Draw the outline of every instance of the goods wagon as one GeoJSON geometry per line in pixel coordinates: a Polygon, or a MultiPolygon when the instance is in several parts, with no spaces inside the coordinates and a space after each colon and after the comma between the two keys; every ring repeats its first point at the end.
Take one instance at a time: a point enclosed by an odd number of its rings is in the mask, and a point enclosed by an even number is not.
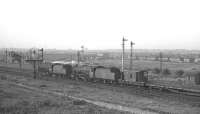
{"type": "Polygon", "coordinates": [[[125,70],[124,73],[124,80],[129,83],[138,82],[142,82],[146,83],[148,80],[148,71],[131,71],[125,70]]]}
{"type": "Polygon", "coordinates": [[[104,79],[114,80],[114,75],[116,75],[112,72],[111,72],[109,68],[96,68],[95,73],[95,78],[104,79]]]}
{"type": "Polygon", "coordinates": [[[113,68],[99,66],[97,67],[96,67],[91,70],[93,72],[91,73],[90,74],[90,78],[91,76],[93,80],[108,82],[112,82],[111,83],[115,81],[119,81],[118,80],[120,77],[120,70],[116,68],[112,67],[113,68]]]}
{"type": "Polygon", "coordinates": [[[145,82],[145,84],[148,80],[148,71],[143,71],[145,70],[136,72],[136,82],[145,82]]]}
{"type": "Polygon", "coordinates": [[[136,82],[136,72],[138,71],[131,71],[125,70],[124,73],[124,81],[128,82],[129,83],[136,82]]]}

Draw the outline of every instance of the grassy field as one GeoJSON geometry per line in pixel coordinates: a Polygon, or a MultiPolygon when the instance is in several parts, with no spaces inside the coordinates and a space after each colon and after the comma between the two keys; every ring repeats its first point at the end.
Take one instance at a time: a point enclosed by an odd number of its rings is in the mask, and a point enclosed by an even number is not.
{"type": "MultiPolygon", "coordinates": [[[[155,68],[158,68],[158,70],[160,66],[160,62],[156,61],[150,61],[138,60],[134,60],[133,63],[133,69],[136,70],[148,70],[152,71],[149,76],[149,83],[154,84],[169,86],[177,87],[182,88],[191,89],[195,89],[200,90],[200,85],[196,85],[194,81],[194,76],[196,72],[200,71],[200,64],[190,63],[177,63],[167,62],[163,62],[163,66],[162,64],[163,69],[169,69],[170,73],[170,74],[165,75],[161,73],[160,74],[156,74],[153,72],[155,68]],[[180,70],[184,71],[182,75],[177,75],[176,72],[180,70]],[[193,77],[189,80],[188,81],[188,76],[189,76],[193,77]]],[[[121,61],[119,60],[98,60],[97,62],[102,65],[111,66],[115,66],[119,68],[121,67],[121,61]]],[[[129,61],[125,61],[125,69],[129,69],[129,61]]]]}
{"type": "Polygon", "coordinates": [[[83,101],[71,99],[66,97],[62,97],[50,95],[48,94],[40,93],[25,89],[26,88],[21,88],[14,85],[8,81],[4,80],[0,80],[0,114],[117,114],[123,114],[126,112],[122,112],[114,110],[99,107],[83,101]]]}
{"type": "MultiPolygon", "coordinates": [[[[177,63],[167,62],[163,62],[162,67],[164,68],[162,69],[167,68],[173,71],[178,70],[190,71],[195,70],[200,70],[200,64],[190,63],[177,63]]],[[[135,70],[139,70],[150,69],[159,68],[160,66],[160,62],[156,61],[150,61],[138,60],[134,60],[133,63],[133,69],[135,70]]],[[[107,60],[97,60],[93,62],[98,63],[101,65],[110,66],[114,66],[120,68],[121,68],[121,61],[119,60],[112,60],[114,59],[110,60],[111,59],[107,60]]],[[[15,68],[19,67],[19,65],[18,64],[14,64],[8,63],[9,64],[1,63],[0,64],[2,66],[7,66],[15,68]]],[[[32,69],[33,67],[33,66],[27,63],[25,64],[23,64],[22,67],[24,69],[32,69]]],[[[130,61],[125,61],[125,69],[128,69],[130,65],[129,62],[130,61]]]]}
{"type": "MultiPolygon", "coordinates": [[[[187,71],[196,70],[200,70],[200,64],[192,63],[181,63],[167,62],[163,62],[163,68],[167,68],[173,71],[178,70],[183,70],[187,71]]],[[[133,69],[137,70],[150,69],[158,68],[160,67],[160,63],[159,61],[155,61],[139,60],[133,60],[133,69]]],[[[64,60],[69,60],[74,59],[72,60],[77,60],[76,54],[71,55],[71,56],[68,54],[46,54],[45,56],[45,60],[47,61],[64,60]]],[[[92,60],[88,62],[92,62],[99,63],[101,65],[111,66],[115,66],[121,68],[121,60],[119,59],[106,59],[102,60],[92,60]]],[[[128,69],[130,65],[130,61],[129,60],[125,60],[125,68],[128,69]]]]}
{"type": "Polygon", "coordinates": [[[32,77],[24,75],[17,75],[13,73],[0,73],[0,101],[1,110],[0,112],[4,111],[6,114],[9,113],[19,112],[19,114],[34,113],[43,114],[47,113],[54,114],[54,113],[61,114],[67,113],[78,114],[94,114],[92,113],[100,114],[125,113],[114,110],[110,110],[93,105],[92,104],[67,98],[67,97],[56,96],[36,91],[32,91],[28,89],[18,87],[12,83],[21,83],[24,85],[42,90],[45,90],[64,93],[67,95],[89,99],[95,101],[99,101],[121,105],[139,109],[142,110],[159,113],[184,113],[186,114],[191,113],[198,114],[199,110],[199,98],[194,97],[190,97],[179,95],[174,95],[169,93],[165,93],[157,91],[148,91],[141,88],[133,87],[134,88],[118,87],[101,84],[92,84],[84,82],[75,81],[44,77],[43,78],[34,80],[32,77]]]}
{"type": "MultiPolygon", "coordinates": [[[[171,70],[179,70],[181,69],[186,71],[195,70],[200,70],[200,64],[190,63],[179,63],[167,62],[163,62],[162,65],[163,68],[167,68],[171,70]]],[[[133,63],[133,69],[137,70],[150,69],[159,68],[160,66],[160,62],[158,61],[152,61],[138,60],[134,60],[133,63]]],[[[112,66],[116,66],[120,68],[121,66],[121,60],[115,60],[111,59],[109,60],[101,60],[95,61],[98,63],[103,65],[112,66]]],[[[127,60],[125,60],[125,68],[128,69],[130,65],[130,62],[127,60]]]]}
{"type": "MultiPolygon", "coordinates": [[[[192,63],[183,63],[167,62],[163,62],[162,67],[163,69],[167,69],[166,68],[170,70],[170,74],[169,75],[165,75],[152,73],[151,83],[163,84],[168,85],[172,85],[180,87],[186,87],[193,88],[197,89],[200,88],[199,86],[194,84],[194,80],[185,83],[185,82],[181,80],[185,80],[189,75],[193,76],[193,72],[195,72],[200,71],[200,64],[192,63]],[[179,70],[183,70],[184,72],[184,74],[180,76],[177,76],[176,73],[179,70]]],[[[50,61],[65,60],[69,60],[74,59],[72,60],[77,60],[77,52],[75,51],[72,53],[66,52],[58,53],[57,50],[55,54],[55,52],[46,52],[44,53],[44,57],[45,61],[49,62],[50,61]]],[[[153,71],[156,68],[158,68],[158,70],[160,66],[160,62],[159,61],[155,61],[137,60],[133,60],[133,66],[132,66],[134,70],[149,70],[153,71]]],[[[98,63],[101,65],[109,66],[113,66],[117,67],[121,69],[121,60],[119,59],[103,59],[105,60],[100,60],[88,61],[98,63]]],[[[0,66],[5,66],[13,68],[19,68],[19,65],[17,64],[10,64],[0,63],[0,66]]],[[[22,69],[31,70],[33,70],[33,66],[29,64],[23,64],[22,67],[22,69]]],[[[129,60],[125,60],[125,69],[128,69],[130,64],[129,65],[129,60]]],[[[2,52],[0,54],[0,60],[2,60],[3,59],[5,55],[4,56],[2,52]]],[[[173,53],[173,55],[179,55],[178,52],[177,53],[173,53]]],[[[188,54],[188,56],[192,54],[191,53],[186,53],[186,55],[188,54]]],[[[144,57],[146,53],[144,51],[143,55],[144,57]]],[[[181,53],[184,50],[180,50],[181,53]]],[[[151,55],[151,52],[147,52],[150,53],[151,55]]],[[[87,53],[86,51],[85,55],[87,53]]]]}
{"type": "MultiPolygon", "coordinates": [[[[167,68],[171,70],[179,70],[181,69],[187,71],[196,70],[200,70],[200,64],[192,63],[181,63],[167,62],[163,62],[163,68],[167,68]]],[[[158,68],[160,67],[160,63],[159,61],[155,61],[139,60],[133,60],[133,68],[136,70],[149,69],[158,68]]],[[[45,58],[47,61],[64,60],[71,60],[71,59],[75,60],[77,59],[76,54],[71,55],[71,56],[68,54],[47,54],[46,53],[45,58]]],[[[97,60],[91,61],[89,62],[94,62],[98,63],[102,65],[112,66],[121,67],[121,60],[119,59],[105,59],[103,60],[97,60]]],[[[129,60],[125,60],[125,68],[129,68],[130,62],[129,60]]]]}
{"type": "MultiPolygon", "coordinates": [[[[195,72],[200,71],[200,64],[190,63],[179,63],[167,62],[163,62],[162,67],[163,69],[167,69],[166,68],[170,70],[170,74],[168,75],[166,75],[151,73],[150,82],[151,83],[168,85],[177,87],[192,88],[199,89],[200,87],[199,85],[195,85],[194,80],[186,81],[187,77],[193,72],[195,72]],[[179,70],[183,70],[184,74],[180,76],[177,76],[176,72],[179,70]]],[[[147,70],[147,69],[152,71],[156,68],[158,68],[158,70],[160,66],[160,62],[158,61],[153,61],[137,60],[133,60],[133,69],[136,70],[147,70]]],[[[121,69],[121,60],[117,59],[108,59],[104,60],[96,60],[91,62],[99,63],[99,65],[112,66],[113,66],[117,67],[121,69]]],[[[70,61],[71,57],[69,54],[46,54],[45,57],[45,61],[65,60],[69,59],[70,61]]],[[[6,66],[12,68],[19,68],[19,65],[17,64],[9,64],[1,63],[0,66],[6,66]]],[[[22,67],[22,69],[29,70],[33,70],[33,66],[29,64],[23,64],[22,67]]],[[[125,60],[125,69],[128,69],[130,64],[128,60],[125,60]]],[[[76,60],[76,56],[74,54],[72,58],[75,60],[76,60]]]]}
{"type": "MultiPolygon", "coordinates": [[[[2,63],[0,63],[0,66],[12,68],[15,68],[20,69],[19,64],[15,64],[17,63],[13,64],[9,63],[8,64],[2,63]]],[[[27,64],[22,64],[22,70],[33,70],[33,65],[26,63],[27,64]]]]}
{"type": "MultiPolygon", "coordinates": [[[[167,68],[171,70],[179,70],[181,69],[187,71],[196,70],[200,70],[200,64],[190,63],[179,63],[167,62],[163,62],[163,68],[167,68]]],[[[66,60],[77,60],[77,56],[76,53],[59,53],[55,54],[51,53],[48,53],[44,54],[44,60],[49,62],[49,61],[66,60]]],[[[160,63],[159,61],[155,61],[139,60],[133,60],[133,68],[136,70],[149,69],[158,68],[160,67],[160,63]]],[[[101,64],[102,65],[112,66],[121,67],[121,60],[119,59],[106,59],[102,60],[92,60],[88,62],[96,62],[101,64]]],[[[129,68],[129,60],[125,60],[125,68],[129,68]]],[[[1,60],[3,57],[0,56],[1,60]]],[[[26,67],[27,66],[23,67],[26,68],[26,67]]]]}

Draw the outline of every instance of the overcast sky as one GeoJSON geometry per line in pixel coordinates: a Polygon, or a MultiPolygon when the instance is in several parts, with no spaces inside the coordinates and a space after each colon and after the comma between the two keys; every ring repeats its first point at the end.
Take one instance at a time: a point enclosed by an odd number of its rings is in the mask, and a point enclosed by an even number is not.
{"type": "Polygon", "coordinates": [[[135,48],[141,49],[200,49],[200,1],[198,0],[143,0],[69,0],[0,0],[0,47],[6,48],[7,47],[29,48],[36,47],[41,48],[74,49],[78,49],[83,45],[89,49],[117,49],[121,48],[121,41],[123,36],[130,41],[126,42],[127,49],[129,46],[131,41],[135,42],[135,48]]]}

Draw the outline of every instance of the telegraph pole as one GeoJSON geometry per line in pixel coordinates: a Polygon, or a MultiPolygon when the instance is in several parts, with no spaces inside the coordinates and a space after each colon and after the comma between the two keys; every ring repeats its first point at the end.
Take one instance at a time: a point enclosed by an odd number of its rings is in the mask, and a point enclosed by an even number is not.
{"type": "Polygon", "coordinates": [[[84,61],[84,46],[82,44],[81,48],[82,56],[82,61],[84,61]]]}
{"type": "Polygon", "coordinates": [[[44,60],[44,49],[42,47],[40,50],[42,55],[40,56],[42,56],[42,60],[44,60]]]}
{"type": "Polygon", "coordinates": [[[124,80],[124,61],[125,47],[125,41],[129,41],[123,37],[122,42],[122,78],[120,79],[124,80]]]}
{"type": "Polygon", "coordinates": [[[84,50],[84,46],[81,46],[81,50],[78,50],[77,52],[77,56],[78,66],[79,66],[81,59],[81,51],[83,54],[84,50]]]}
{"type": "Polygon", "coordinates": [[[8,57],[8,51],[6,47],[5,56],[6,56],[5,58],[6,60],[5,61],[7,65],[8,57]]]}
{"type": "Polygon", "coordinates": [[[162,52],[160,52],[160,72],[162,72],[162,59],[163,57],[162,52]]]}
{"type": "Polygon", "coordinates": [[[134,45],[136,44],[131,41],[130,43],[131,47],[130,62],[130,70],[132,70],[133,62],[133,45],[134,45]]]}
{"type": "Polygon", "coordinates": [[[81,47],[82,50],[80,51],[84,52],[84,46],[81,46],[81,47]]]}
{"type": "Polygon", "coordinates": [[[78,49],[77,53],[77,57],[78,65],[79,67],[80,59],[80,51],[78,49]]]}

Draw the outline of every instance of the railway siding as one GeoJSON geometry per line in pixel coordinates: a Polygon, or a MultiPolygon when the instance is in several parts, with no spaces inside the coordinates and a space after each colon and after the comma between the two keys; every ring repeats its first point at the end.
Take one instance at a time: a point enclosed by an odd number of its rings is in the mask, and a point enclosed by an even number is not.
{"type": "Polygon", "coordinates": [[[165,94],[161,92],[144,90],[144,88],[127,87],[113,86],[106,85],[102,84],[98,84],[86,82],[73,81],[71,80],[47,79],[50,81],[40,80],[34,80],[30,77],[25,75],[13,75],[16,73],[4,73],[7,74],[7,78],[16,78],[16,79],[18,83],[22,83],[28,86],[34,87],[41,88],[41,87],[46,90],[58,92],[62,92],[65,91],[67,95],[84,98],[94,101],[98,101],[121,105],[126,107],[130,107],[137,108],[144,110],[149,110],[152,112],[165,113],[169,112],[178,113],[188,113],[190,112],[195,113],[200,111],[199,108],[200,101],[199,98],[191,97],[185,97],[181,95],[165,94]],[[191,102],[191,105],[188,105],[187,102],[191,102]],[[46,86],[41,86],[41,85],[45,85],[46,86]],[[162,99],[167,99],[165,100],[162,99]],[[173,100],[176,99],[175,101],[173,100]],[[181,102],[178,101],[180,100],[181,102]],[[181,101],[183,100],[184,102],[181,101]],[[187,103],[185,104],[182,103],[187,103]]]}

